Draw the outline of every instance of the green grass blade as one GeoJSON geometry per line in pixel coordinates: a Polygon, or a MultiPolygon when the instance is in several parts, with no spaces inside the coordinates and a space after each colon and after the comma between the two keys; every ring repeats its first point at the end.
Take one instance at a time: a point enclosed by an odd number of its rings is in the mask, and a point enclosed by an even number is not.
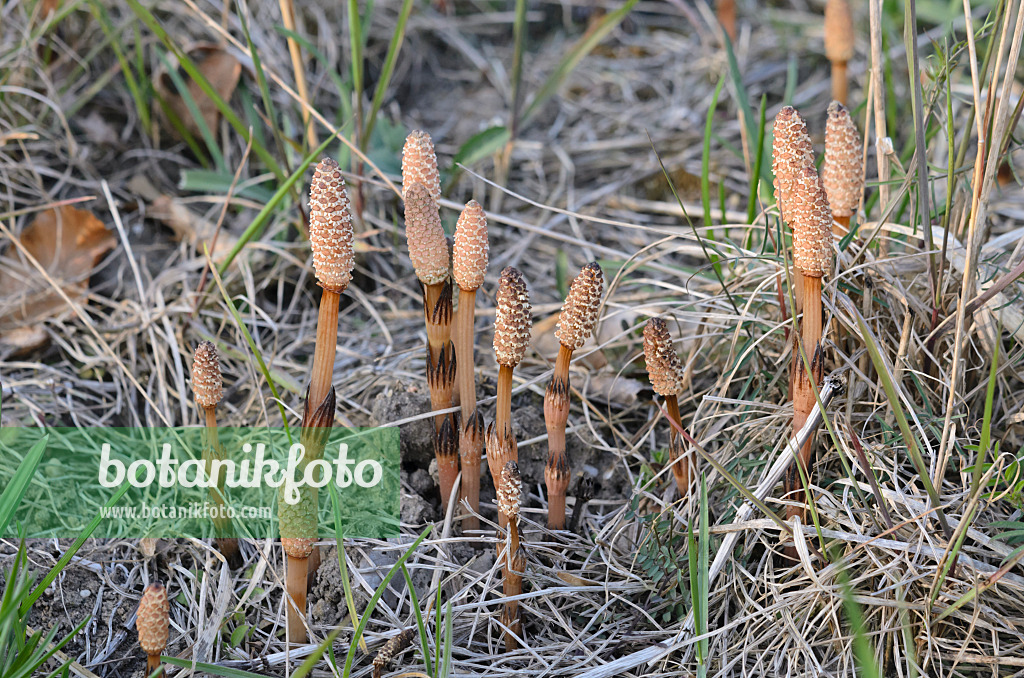
{"type": "Polygon", "coordinates": [[[429,640],[419,603],[414,584],[406,566],[403,563],[402,571],[406,584],[410,593],[410,601],[414,611],[420,638],[421,650],[426,666],[426,674],[433,675],[432,664],[429,651],[429,640]]]}
{"type": "Polygon", "coordinates": [[[445,610],[445,622],[443,648],[442,662],[438,670],[439,678],[448,678],[451,672],[452,651],[453,641],[453,607],[451,601],[447,602],[445,610]]]}
{"type": "MultiPolygon", "coordinates": [[[[355,104],[357,111],[361,110],[364,85],[364,76],[365,66],[363,54],[362,26],[358,0],[347,0],[347,10],[350,50],[350,63],[352,84],[355,104]]],[[[357,124],[360,128],[358,132],[359,136],[358,141],[361,149],[365,150],[365,140],[369,134],[364,134],[362,129],[363,125],[359,120],[357,114],[357,124]]]]}
{"type": "Polygon", "coordinates": [[[287,414],[284,408],[283,403],[272,375],[265,362],[252,337],[241,318],[231,298],[224,287],[222,278],[210,261],[210,268],[215,282],[238,328],[244,336],[252,354],[257,361],[260,370],[268,384],[276,403],[282,418],[282,424],[285,429],[290,443],[293,441],[287,421],[287,414]]]}
{"type": "Polygon", "coordinates": [[[766,118],[766,95],[762,95],[759,110],[759,123],[757,133],[757,141],[755,149],[755,160],[754,169],[750,176],[750,185],[748,189],[747,223],[753,223],[757,212],[757,202],[761,180],[761,174],[763,170],[763,161],[765,156],[766,118]]]}
{"type": "MultiPolygon", "coordinates": [[[[710,585],[709,576],[710,548],[710,522],[706,475],[702,473],[701,480],[699,536],[696,572],[698,580],[697,597],[693,602],[695,614],[696,629],[699,636],[708,634],[710,585]],[[699,616],[695,613],[699,609],[699,616]]],[[[707,674],[708,663],[709,640],[705,638],[697,642],[698,670],[698,678],[704,678],[707,674]]]]}
{"type": "MultiPolygon", "coordinates": [[[[346,604],[354,627],[359,624],[359,616],[356,609],[347,567],[347,558],[345,552],[344,535],[337,531],[342,524],[342,520],[340,508],[340,502],[335,484],[329,483],[329,488],[335,522],[338,560],[346,604]]],[[[360,637],[359,642],[361,652],[367,653],[368,649],[364,638],[360,637]]]]}
{"type": "Polygon", "coordinates": [[[185,104],[197,127],[217,170],[224,171],[226,166],[223,154],[220,148],[213,130],[209,128],[198,105],[177,69],[171,66],[162,50],[156,49],[157,57],[163,66],[166,73],[172,81],[180,97],[185,104]]]}
{"type": "Polygon", "coordinates": [[[565,55],[548,78],[537,92],[524,113],[521,121],[524,125],[538,113],[542,105],[557,92],[565,80],[582,60],[587,55],[620,23],[636,4],[638,0],[626,0],[621,7],[609,13],[597,24],[589,30],[565,55]]]}
{"type": "Polygon", "coordinates": [[[315,158],[325,151],[336,135],[330,135],[320,146],[307,156],[291,175],[283,182],[270,200],[256,216],[244,232],[240,235],[238,240],[221,264],[214,269],[222,276],[233,260],[249,240],[259,235],[272,214],[299,178],[303,176],[315,158]]]}
{"type": "Polygon", "coordinates": [[[519,128],[519,118],[522,96],[522,70],[527,30],[527,4],[525,0],[515,0],[515,13],[513,25],[513,40],[514,48],[511,80],[512,94],[512,107],[509,125],[511,138],[515,138],[519,128]]]}
{"type": "Polygon", "coordinates": [[[161,657],[161,662],[174,666],[186,669],[194,669],[198,673],[203,673],[222,678],[266,678],[264,674],[259,674],[233,668],[218,666],[214,664],[199,662],[193,663],[193,659],[184,659],[165,655],[161,657]]]}
{"type": "MultiPolygon", "coordinates": [[[[356,628],[354,638],[358,640],[362,635],[376,605],[394,576],[406,562],[419,545],[432,531],[433,526],[429,524],[424,531],[409,547],[391,568],[373,594],[364,611],[362,618],[356,628]]],[[[350,644],[344,667],[343,676],[350,676],[353,662],[355,657],[356,644],[350,644]]]]}
{"type": "MultiPolygon", "coordinates": [[[[246,143],[250,142],[251,135],[247,126],[243,124],[234,111],[216,91],[191,59],[173,41],[155,16],[137,0],[127,0],[133,12],[163,43],[178,59],[181,66],[213,103],[224,118],[246,143]]],[[[252,149],[266,166],[281,180],[285,175],[276,160],[262,145],[253,143],[252,149]]]]}
{"type": "Polygon", "coordinates": [[[839,577],[844,612],[849,621],[853,637],[853,651],[855,663],[862,678],[881,678],[881,673],[875,659],[871,644],[867,634],[864,618],[859,606],[856,602],[845,571],[840,570],[839,577]]]}
{"type": "Polygon", "coordinates": [[[941,504],[941,500],[928,474],[928,470],[917,446],[916,439],[911,430],[901,402],[886,362],[879,349],[877,341],[858,310],[849,302],[844,304],[856,320],[861,335],[888,399],[892,412],[896,418],[906,447],[932,505],[947,540],[951,538],[951,531],[941,504]]]}
{"type": "Polygon", "coordinates": [[[96,514],[90,522],[49,572],[21,604],[21,613],[25,614],[63,570],[81,547],[102,522],[104,511],[115,505],[133,486],[126,482],[96,514]]]}
{"type": "Polygon", "coordinates": [[[396,62],[403,43],[407,25],[413,4],[412,0],[404,0],[398,18],[375,90],[370,112],[365,124],[365,130],[361,144],[361,150],[365,150],[371,136],[386,93],[393,75],[396,62]]]}
{"type": "Polygon", "coordinates": [[[27,453],[0,497],[0,535],[4,534],[20,504],[45,451],[49,438],[48,433],[34,444],[27,453]]]}

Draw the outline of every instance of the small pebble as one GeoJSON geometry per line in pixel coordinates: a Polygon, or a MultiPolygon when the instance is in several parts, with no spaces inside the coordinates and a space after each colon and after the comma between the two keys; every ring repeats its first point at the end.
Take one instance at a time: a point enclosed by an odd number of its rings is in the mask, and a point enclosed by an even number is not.
{"type": "Polygon", "coordinates": [[[88,589],[83,589],[79,591],[82,598],[86,598],[90,597],[92,592],[88,589]]]}

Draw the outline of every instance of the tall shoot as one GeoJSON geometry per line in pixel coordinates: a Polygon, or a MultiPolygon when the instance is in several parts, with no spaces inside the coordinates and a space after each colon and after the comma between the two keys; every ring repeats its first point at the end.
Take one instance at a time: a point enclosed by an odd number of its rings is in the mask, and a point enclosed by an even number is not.
{"type": "MultiPolygon", "coordinates": [[[[459,451],[463,472],[461,484],[461,493],[474,513],[479,513],[480,469],[485,437],[483,419],[476,407],[475,363],[474,348],[475,305],[477,289],[483,284],[488,262],[489,245],[488,241],[486,215],[478,202],[471,200],[460,215],[456,226],[453,250],[453,276],[459,288],[459,305],[454,321],[454,348],[457,362],[456,395],[460,402],[462,423],[459,442],[459,451]]],[[[479,520],[474,514],[464,519],[463,526],[466,530],[479,530],[479,520]]]]}
{"type": "Polygon", "coordinates": [[[545,471],[545,482],[548,492],[548,526],[552,529],[565,529],[565,501],[571,473],[566,448],[565,432],[570,406],[570,389],[569,368],[573,352],[581,348],[593,332],[601,302],[604,281],[602,269],[595,261],[585,265],[572,284],[560,313],[556,335],[560,344],[553,375],[546,392],[544,402],[544,412],[548,438],[548,456],[545,471]]]}

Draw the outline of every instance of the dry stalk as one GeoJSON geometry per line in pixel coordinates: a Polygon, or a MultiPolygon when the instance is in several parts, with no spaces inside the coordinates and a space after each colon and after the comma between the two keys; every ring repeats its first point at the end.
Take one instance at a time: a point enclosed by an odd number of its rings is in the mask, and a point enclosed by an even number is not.
{"type": "Polygon", "coordinates": [[[545,471],[545,482],[548,493],[548,528],[561,530],[565,528],[565,513],[566,494],[570,481],[571,471],[566,450],[565,432],[570,406],[570,384],[569,367],[573,352],[582,347],[593,331],[600,306],[604,283],[602,270],[595,261],[585,266],[574,280],[561,310],[556,334],[560,345],[552,378],[547,388],[544,401],[544,412],[548,438],[548,455],[545,471]]]}
{"type": "Polygon", "coordinates": [[[155,582],[148,585],[145,589],[139,603],[136,621],[136,626],[140,646],[147,656],[147,668],[146,675],[150,676],[161,668],[160,656],[165,649],[169,638],[169,603],[165,587],[160,582],[155,582]]]}
{"type": "Polygon", "coordinates": [[[821,178],[831,207],[834,223],[832,228],[835,235],[843,236],[848,233],[851,218],[858,208],[864,189],[864,172],[860,136],[846,106],[834,100],[829,106],[826,129],[824,161],[822,167],[821,178]]]}
{"type": "MultiPolygon", "coordinates": [[[[506,598],[511,598],[522,594],[522,576],[525,569],[525,551],[520,540],[519,523],[521,504],[521,477],[517,462],[509,461],[502,467],[500,488],[497,492],[497,502],[500,515],[504,518],[507,525],[507,541],[503,548],[499,543],[498,550],[498,558],[505,554],[503,566],[503,591],[506,598]]],[[[518,645],[517,639],[522,637],[521,613],[518,600],[508,600],[505,605],[502,620],[508,630],[505,634],[506,651],[513,651],[518,645]]]]}
{"type": "MultiPolygon", "coordinates": [[[[476,410],[474,337],[475,317],[475,302],[477,289],[483,284],[488,262],[488,241],[486,216],[481,206],[475,200],[471,200],[460,215],[456,226],[452,260],[453,276],[459,288],[459,306],[454,320],[453,341],[457,365],[456,393],[461,409],[462,426],[460,431],[459,450],[463,471],[461,493],[475,514],[479,512],[480,467],[484,444],[483,418],[476,410]]],[[[463,528],[469,530],[479,529],[479,520],[474,514],[464,519],[463,528]]]]}
{"type": "MultiPolygon", "coordinates": [[[[805,167],[794,180],[790,210],[792,217],[794,261],[803,279],[803,316],[801,322],[801,347],[810,363],[811,371],[809,376],[803,360],[794,363],[794,431],[800,431],[816,403],[814,388],[821,383],[824,358],[821,342],[822,324],[821,279],[832,267],[832,214],[822,181],[813,167],[805,167]]],[[[798,472],[791,472],[786,481],[785,487],[789,501],[802,501],[802,485],[798,472]]],[[[798,462],[807,474],[810,470],[814,440],[810,440],[801,451],[798,462]]],[[[787,517],[800,516],[805,523],[802,504],[787,506],[787,517]]]]}
{"type": "Polygon", "coordinates": [[[676,431],[683,429],[678,404],[678,396],[683,389],[684,380],[682,367],[672,343],[672,339],[665,321],[659,316],[648,320],[644,330],[643,340],[646,365],[653,390],[664,398],[669,417],[675,425],[670,427],[670,440],[669,451],[671,468],[681,497],[688,498],[691,478],[693,474],[688,456],[683,453],[683,447],[676,431]]]}
{"type": "MultiPolygon", "coordinates": [[[[216,408],[223,395],[223,381],[218,353],[215,345],[208,341],[201,341],[196,349],[192,367],[193,392],[197,405],[204,411],[206,443],[203,449],[203,459],[206,473],[211,474],[214,459],[223,458],[223,452],[219,444],[217,428],[216,408]]],[[[237,539],[225,536],[231,532],[230,522],[224,510],[226,505],[224,495],[225,477],[219,475],[216,489],[210,488],[211,500],[215,507],[214,522],[216,536],[215,543],[231,569],[237,569],[242,563],[237,539]]]]}
{"type": "Polygon", "coordinates": [[[845,106],[848,102],[848,84],[847,65],[854,55],[854,37],[852,13],[848,0],[827,0],[824,17],[824,44],[826,56],[832,64],[832,98],[845,106]]]}
{"type": "MultiPolygon", "coordinates": [[[[502,470],[509,461],[518,462],[517,443],[511,427],[511,398],[513,371],[523,358],[531,337],[532,315],[528,289],[521,273],[515,267],[506,267],[501,273],[496,299],[496,309],[493,344],[496,360],[499,366],[495,420],[487,431],[487,455],[489,468],[496,491],[501,492],[502,470]]],[[[499,511],[499,525],[505,527],[504,516],[499,511]]]]}

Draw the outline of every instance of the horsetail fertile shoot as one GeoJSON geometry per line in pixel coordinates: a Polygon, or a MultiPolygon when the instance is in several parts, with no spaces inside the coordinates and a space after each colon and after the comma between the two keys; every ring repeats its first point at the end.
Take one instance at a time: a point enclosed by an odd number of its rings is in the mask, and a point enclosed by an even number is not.
{"type": "Polygon", "coordinates": [[[581,348],[593,332],[601,302],[604,281],[602,270],[596,262],[591,262],[582,269],[571,285],[560,313],[556,335],[560,344],[553,375],[546,391],[544,402],[544,412],[548,438],[548,456],[544,474],[548,495],[548,527],[552,529],[565,529],[565,502],[571,473],[567,455],[565,431],[570,407],[570,387],[569,368],[573,352],[581,348]]]}

